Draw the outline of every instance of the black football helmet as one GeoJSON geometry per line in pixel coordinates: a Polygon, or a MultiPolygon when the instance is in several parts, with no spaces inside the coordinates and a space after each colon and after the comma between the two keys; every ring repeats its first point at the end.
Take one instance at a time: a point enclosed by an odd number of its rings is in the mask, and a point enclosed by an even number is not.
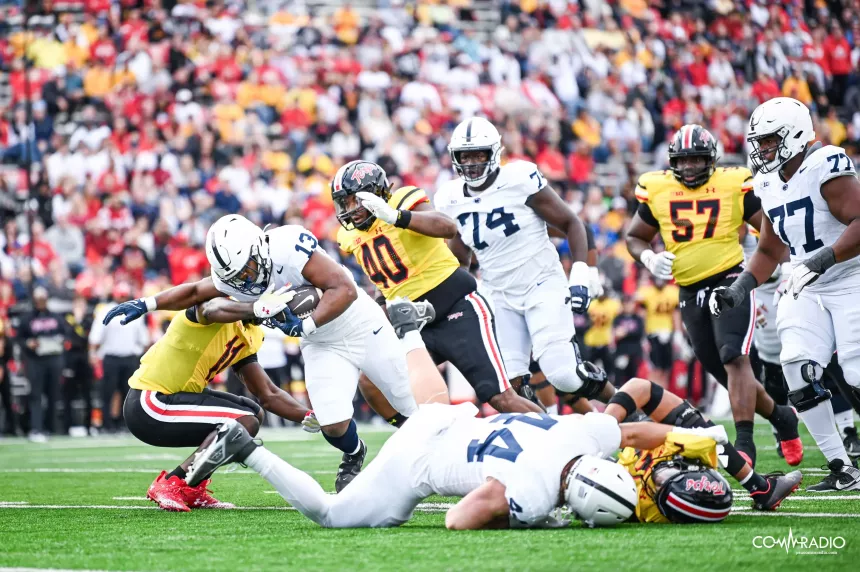
{"type": "Polygon", "coordinates": [[[717,152],[716,141],[712,134],[700,125],[694,124],[688,124],[680,128],[673,137],[669,146],[669,166],[674,176],[680,183],[689,188],[696,188],[706,183],[713,174],[715,169],[717,152]],[[705,165],[700,168],[686,168],[682,169],[678,167],[678,159],[683,157],[705,157],[705,165]]]}
{"type": "Polygon", "coordinates": [[[652,469],[650,478],[646,484],[646,489],[660,511],[669,521],[677,524],[698,523],[717,523],[725,519],[730,513],[733,497],[731,487],[718,471],[677,455],[674,459],[659,462],[652,469]]]}
{"type": "Polygon", "coordinates": [[[338,170],[331,184],[332,197],[338,221],[346,230],[366,230],[370,228],[377,218],[359,204],[357,198],[352,198],[359,192],[368,192],[374,194],[387,201],[390,197],[391,185],[387,178],[386,172],[379,165],[367,161],[357,160],[346,164],[338,170]]]}

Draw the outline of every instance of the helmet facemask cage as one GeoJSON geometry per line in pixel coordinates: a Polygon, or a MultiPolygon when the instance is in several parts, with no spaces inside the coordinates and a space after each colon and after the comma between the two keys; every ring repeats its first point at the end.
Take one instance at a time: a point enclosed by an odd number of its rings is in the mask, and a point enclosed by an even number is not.
{"type": "Polygon", "coordinates": [[[260,296],[268,289],[272,267],[272,263],[268,256],[268,244],[263,242],[268,238],[262,238],[260,243],[251,247],[250,256],[240,270],[228,278],[222,278],[223,282],[241,293],[253,296],[260,296]]]}
{"type": "Polygon", "coordinates": [[[458,175],[470,186],[479,186],[484,183],[487,179],[498,167],[498,156],[500,153],[500,148],[489,147],[482,147],[454,149],[449,151],[453,166],[458,175]],[[461,158],[462,154],[467,152],[485,152],[487,158],[484,162],[474,163],[462,163],[461,158]]]}
{"type": "Polygon", "coordinates": [[[785,143],[790,131],[788,126],[784,125],[771,132],[749,137],[748,140],[753,150],[749,153],[750,160],[755,168],[756,172],[766,173],[770,173],[779,169],[794,156],[785,143]],[[779,142],[774,146],[762,147],[760,143],[764,140],[775,136],[779,137],[779,142]],[[769,160],[765,157],[770,154],[773,153],[773,158],[769,160]]]}

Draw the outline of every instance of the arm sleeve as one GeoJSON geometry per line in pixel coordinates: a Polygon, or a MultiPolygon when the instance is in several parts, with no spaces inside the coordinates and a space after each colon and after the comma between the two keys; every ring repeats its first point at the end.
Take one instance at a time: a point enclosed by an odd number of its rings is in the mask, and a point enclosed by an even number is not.
{"type": "Polygon", "coordinates": [[[197,317],[197,305],[195,305],[190,307],[185,310],[185,316],[190,322],[194,323],[199,324],[199,321],[197,317]]]}
{"type": "Polygon", "coordinates": [[[743,220],[748,222],[753,216],[761,210],[761,199],[751,190],[745,190],[743,197],[743,220]]]}
{"type": "Polygon", "coordinates": [[[255,353],[247,356],[239,360],[232,365],[232,370],[238,374],[240,370],[244,367],[249,364],[258,362],[257,354],[255,353]]]}
{"type": "Polygon", "coordinates": [[[643,221],[652,226],[656,228],[660,227],[659,223],[651,210],[649,205],[645,202],[641,202],[638,207],[637,213],[643,221]]]}
{"type": "Polygon", "coordinates": [[[596,244],[594,234],[590,224],[584,223],[586,234],[587,246],[587,250],[592,250],[596,248],[596,244]]]}

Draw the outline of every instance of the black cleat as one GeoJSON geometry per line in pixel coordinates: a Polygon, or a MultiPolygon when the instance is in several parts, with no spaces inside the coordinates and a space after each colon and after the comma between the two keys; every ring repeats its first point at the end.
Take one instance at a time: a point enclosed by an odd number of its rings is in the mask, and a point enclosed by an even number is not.
{"type": "Polygon", "coordinates": [[[781,502],[793,492],[798,489],[802,479],[802,474],[798,469],[787,474],[777,473],[770,473],[763,476],[768,485],[768,490],[753,492],[750,496],[753,501],[753,506],[754,510],[771,511],[775,510],[780,506],[781,502]]]}
{"type": "Polygon", "coordinates": [[[840,459],[834,459],[828,463],[827,467],[831,472],[819,483],[806,488],[807,492],[824,493],[860,490],[860,470],[851,465],[847,465],[840,459]]]}
{"type": "Polygon", "coordinates": [[[342,461],[338,469],[335,484],[336,492],[341,492],[360,472],[364,463],[367,452],[367,448],[364,442],[360,440],[360,446],[359,451],[352,455],[344,453],[342,457],[342,461]]]}
{"type": "Polygon", "coordinates": [[[426,325],[434,320],[436,315],[435,310],[430,302],[426,301],[418,302],[412,302],[403,296],[387,302],[386,306],[390,321],[398,337],[402,339],[405,334],[411,331],[420,331],[426,325]]]}
{"type": "Polygon", "coordinates": [[[243,426],[233,419],[221,425],[212,443],[196,455],[186,475],[186,483],[193,488],[206,479],[221,466],[231,463],[244,461],[250,453],[254,451],[258,445],[243,426]]]}
{"type": "Polygon", "coordinates": [[[853,460],[860,458],[860,438],[858,438],[858,433],[856,427],[849,427],[844,430],[844,436],[843,443],[849,457],[853,460]]]}

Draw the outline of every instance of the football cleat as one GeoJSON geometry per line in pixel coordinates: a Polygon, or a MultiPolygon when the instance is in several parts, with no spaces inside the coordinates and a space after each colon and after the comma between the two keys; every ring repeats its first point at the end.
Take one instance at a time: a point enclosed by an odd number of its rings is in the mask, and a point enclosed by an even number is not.
{"type": "Polygon", "coordinates": [[[222,466],[234,462],[242,462],[258,445],[243,426],[234,420],[230,420],[220,426],[215,438],[209,446],[197,453],[187,473],[186,480],[190,487],[197,487],[216,470],[222,466]]]}
{"type": "Polygon", "coordinates": [[[860,490],[860,470],[851,465],[847,465],[840,459],[834,459],[828,463],[827,467],[831,472],[819,483],[806,488],[807,492],[823,493],[860,490]]]}
{"type": "Polygon", "coordinates": [[[434,320],[436,315],[435,310],[430,302],[426,301],[418,302],[412,302],[404,297],[399,297],[386,303],[390,321],[398,337],[402,339],[407,332],[414,331],[420,331],[426,325],[434,320]]]}
{"type": "Polygon", "coordinates": [[[854,460],[860,457],[860,438],[858,438],[858,433],[856,427],[849,427],[844,430],[844,436],[843,443],[849,457],[854,460]]]}
{"type": "Polygon", "coordinates": [[[167,471],[162,471],[161,473],[150,486],[146,495],[148,499],[153,501],[163,510],[177,512],[189,512],[190,510],[186,503],[183,491],[187,486],[186,482],[174,475],[166,479],[167,471]]]}
{"type": "Polygon", "coordinates": [[[360,446],[359,451],[352,455],[344,453],[342,457],[342,461],[338,469],[336,477],[335,486],[336,492],[340,492],[359,474],[364,463],[367,452],[367,448],[364,442],[360,439],[360,446]]]}
{"type": "Polygon", "coordinates": [[[195,487],[187,486],[182,489],[182,494],[185,500],[186,505],[193,509],[232,509],[236,507],[232,503],[220,501],[211,495],[211,491],[207,488],[211,481],[211,478],[203,481],[195,487]]]}
{"type": "Polygon", "coordinates": [[[798,489],[802,479],[802,474],[798,469],[787,474],[777,473],[770,473],[763,476],[768,485],[768,489],[763,491],[757,491],[750,494],[750,496],[753,501],[753,508],[757,510],[768,511],[776,510],[780,506],[781,502],[793,492],[798,489]]]}
{"type": "Polygon", "coordinates": [[[786,463],[791,466],[797,466],[802,462],[804,454],[804,450],[802,442],[797,432],[799,420],[796,410],[792,407],[788,408],[792,414],[787,421],[787,427],[781,427],[779,431],[795,437],[788,439],[778,439],[778,454],[785,459],[786,463]]]}

